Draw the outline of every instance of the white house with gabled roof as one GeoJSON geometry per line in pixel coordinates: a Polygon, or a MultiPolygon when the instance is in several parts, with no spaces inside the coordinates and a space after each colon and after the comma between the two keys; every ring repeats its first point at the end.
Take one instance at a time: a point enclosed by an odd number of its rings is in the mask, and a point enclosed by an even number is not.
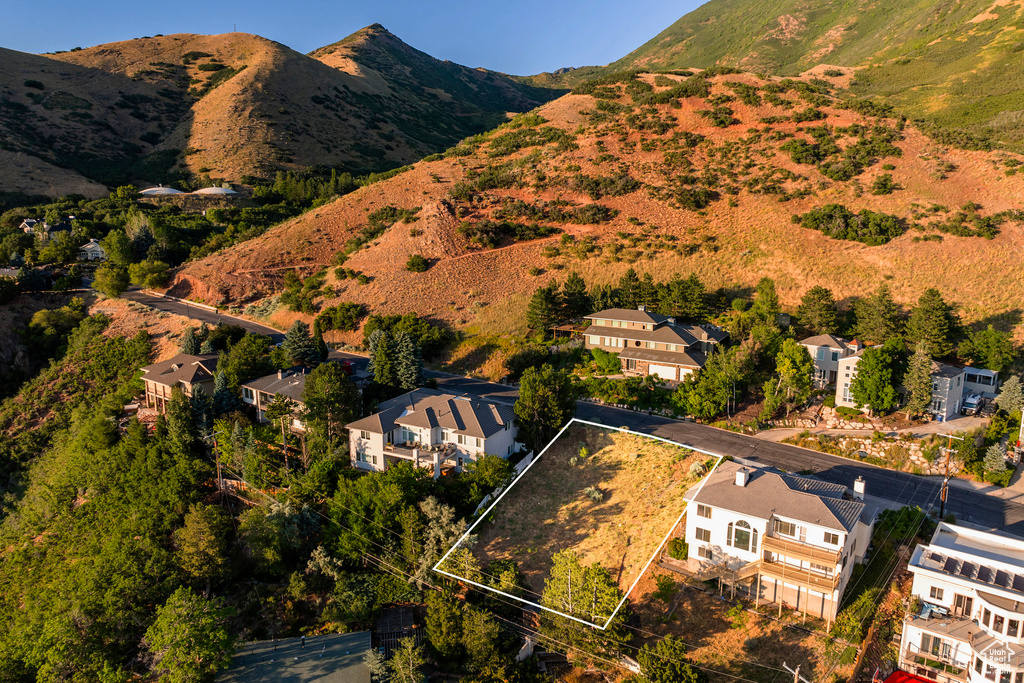
{"type": "Polygon", "coordinates": [[[689,546],[689,563],[699,578],[719,578],[730,582],[764,601],[781,603],[826,620],[833,620],[854,566],[861,561],[868,547],[877,509],[863,501],[863,481],[855,482],[855,500],[847,487],[765,468],[751,467],[724,460],[708,477],[703,485],[686,494],[688,501],[684,535],[689,546]]]}
{"type": "Polygon", "coordinates": [[[800,345],[807,349],[813,361],[815,386],[821,388],[836,384],[839,368],[839,361],[855,352],[859,349],[859,343],[855,340],[849,343],[839,337],[829,334],[823,334],[806,338],[800,341],[800,345]]]}
{"type": "Polygon", "coordinates": [[[1024,540],[1004,534],[980,531],[944,522],[939,524],[929,544],[917,545],[907,567],[913,574],[914,609],[905,617],[900,646],[900,667],[905,671],[943,683],[1024,683],[1024,540]]]}

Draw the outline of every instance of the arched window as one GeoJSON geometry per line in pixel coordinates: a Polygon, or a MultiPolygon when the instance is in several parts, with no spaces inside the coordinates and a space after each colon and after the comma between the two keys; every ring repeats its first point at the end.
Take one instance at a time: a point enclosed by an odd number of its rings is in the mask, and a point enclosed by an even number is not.
{"type": "Polygon", "coordinates": [[[730,535],[732,539],[731,545],[738,549],[746,551],[756,552],[757,539],[756,530],[752,530],[748,522],[742,521],[735,522],[735,529],[732,529],[733,524],[730,524],[730,535]],[[751,542],[753,539],[753,546],[751,542]]]}

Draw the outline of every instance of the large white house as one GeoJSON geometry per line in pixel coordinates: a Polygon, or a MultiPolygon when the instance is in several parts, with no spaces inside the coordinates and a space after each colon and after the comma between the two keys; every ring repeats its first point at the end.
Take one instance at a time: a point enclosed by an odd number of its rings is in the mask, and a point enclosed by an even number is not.
{"type": "MultiPolygon", "coordinates": [[[[765,468],[747,467],[725,460],[709,476],[703,486],[689,492],[684,534],[689,546],[689,563],[699,577],[725,579],[759,599],[788,605],[800,611],[832,621],[855,564],[861,561],[868,547],[876,513],[874,506],[852,498],[847,487],[765,468]]],[[[863,481],[857,481],[854,494],[863,499],[863,481]]]]}
{"type": "Polygon", "coordinates": [[[355,468],[383,471],[396,462],[409,461],[418,466],[433,467],[437,477],[445,465],[459,468],[485,454],[508,457],[518,450],[513,408],[508,405],[443,393],[432,389],[421,388],[380,404],[376,413],[348,424],[351,462],[355,468]]]}
{"type": "Polygon", "coordinates": [[[849,342],[830,334],[822,334],[803,339],[799,343],[807,349],[813,361],[815,386],[821,388],[836,384],[839,370],[839,360],[856,352],[861,347],[857,341],[849,342]]]}
{"type": "Polygon", "coordinates": [[[915,608],[905,619],[900,648],[900,665],[905,671],[944,683],[1024,683],[1024,540],[994,533],[979,531],[941,522],[928,545],[918,545],[911,556],[908,569],[914,574],[913,589],[915,608]]]}

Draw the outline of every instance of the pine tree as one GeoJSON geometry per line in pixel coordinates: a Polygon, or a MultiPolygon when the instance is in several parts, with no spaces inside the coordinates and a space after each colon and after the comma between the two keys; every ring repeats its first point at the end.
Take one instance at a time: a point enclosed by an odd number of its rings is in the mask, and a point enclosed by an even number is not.
{"type": "Polygon", "coordinates": [[[226,375],[223,371],[218,371],[215,375],[215,381],[213,399],[213,412],[217,415],[221,415],[229,413],[240,407],[240,403],[236,394],[232,392],[228,385],[226,375]]]}
{"type": "Polygon", "coordinates": [[[197,437],[201,439],[207,438],[212,433],[212,423],[214,407],[213,399],[207,393],[201,385],[194,388],[190,400],[193,424],[194,424],[197,437]]]}
{"type": "Polygon", "coordinates": [[[310,333],[309,326],[304,322],[300,320],[294,322],[287,333],[281,346],[292,364],[309,367],[314,367],[320,363],[320,353],[310,333]]]}
{"type": "Polygon", "coordinates": [[[601,311],[619,306],[619,302],[614,289],[611,285],[596,285],[591,289],[590,296],[593,311],[601,311]]]}
{"type": "Polygon", "coordinates": [[[838,328],[838,319],[835,300],[831,291],[823,286],[815,286],[805,293],[797,310],[797,316],[799,324],[807,333],[816,335],[823,334],[834,334],[838,328]]]}
{"type": "Polygon", "coordinates": [[[593,312],[593,304],[586,290],[586,284],[583,278],[577,272],[573,271],[568,276],[563,286],[562,300],[563,306],[563,318],[568,319],[576,319],[593,312]]]}
{"type": "Polygon", "coordinates": [[[410,335],[405,332],[399,332],[395,335],[394,342],[395,354],[394,358],[395,374],[397,386],[404,390],[409,391],[415,388],[421,384],[422,362],[417,346],[410,335]]]}
{"type": "Polygon", "coordinates": [[[921,296],[916,307],[912,310],[907,326],[907,336],[911,341],[924,343],[928,352],[934,357],[945,357],[953,351],[953,339],[956,334],[959,324],[954,308],[944,301],[939,291],[930,287],[921,296]]]}
{"type": "Polygon", "coordinates": [[[553,280],[546,286],[539,287],[534,293],[528,305],[527,314],[527,320],[530,327],[534,330],[543,334],[558,322],[561,315],[561,303],[557,283],[553,280]]]}
{"type": "Polygon", "coordinates": [[[172,391],[171,399],[167,406],[166,421],[168,441],[173,452],[180,457],[193,458],[196,444],[196,436],[191,407],[189,400],[179,388],[175,387],[172,391]]]}
{"type": "Polygon", "coordinates": [[[631,266],[621,277],[618,284],[618,293],[619,307],[630,309],[635,309],[641,303],[640,298],[640,280],[635,270],[631,266]]]}
{"type": "Polygon", "coordinates": [[[882,284],[876,293],[858,301],[855,306],[856,320],[856,335],[862,343],[872,342],[883,343],[889,339],[898,335],[901,331],[900,310],[898,305],[893,298],[887,285],[882,284]]]}
{"type": "Polygon", "coordinates": [[[707,304],[707,294],[703,283],[695,274],[691,274],[686,280],[679,280],[677,286],[673,283],[669,285],[670,290],[674,288],[676,293],[673,298],[677,307],[673,314],[677,318],[692,323],[698,324],[707,320],[710,314],[707,304]]]}
{"type": "Polygon", "coordinates": [[[376,354],[380,341],[384,334],[383,330],[378,328],[372,331],[368,338],[366,343],[368,355],[368,359],[367,370],[371,376],[375,375],[375,362],[376,354]]]}
{"type": "Polygon", "coordinates": [[[758,283],[754,302],[751,311],[755,317],[766,324],[777,325],[778,317],[781,311],[781,306],[774,282],[771,278],[763,277],[758,283]]]}
{"type": "Polygon", "coordinates": [[[1024,406],[1024,387],[1021,382],[1020,377],[1016,375],[1012,375],[1004,382],[1000,391],[995,401],[999,409],[1009,414],[1021,411],[1024,406]]]}
{"type": "Polygon", "coordinates": [[[199,353],[201,355],[214,355],[216,352],[216,350],[212,343],[209,339],[204,340],[200,346],[199,353]]]}
{"type": "Polygon", "coordinates": [[[180,352],[184,354],[193,355],[198,355],[200,352],[200,343],[195,333],[195,329],[192,327],[188,327],[182,336],[180,342],[180,352]]]}
{"type": "Polygon", "coordinates": [[[1006,450],[1005,446],[998,442],[993,444],[986,450],[986,454],[984,460],[984,467],[987,472],[996,473],[1004,472],[1007,468],[1006,461],[1006,450]]]}
{"type": "Polygon", "coordinates": [[[925,345],[919,343],[916,347],[915,352],[910,360],[909,366],[904,378],[903,385],[907,393],[908,398],[906,408],[908,416],[922,414],[930,405],[932,401],[932,385],[931,372],[932,360],[925,345]]]}
{"type": "Polygon", "coordinates": [[[395,346],[395,340],[387,332],[382,332],[374,346],[374,352],[372,357],[373,381],[378,384],[390,387],[398,387],[397,368],[395,362],[396,351],[395,346]]]}
{"type": "Polygon", "coordinates": [[[321,362],[326,361],[329,355],[329,349],[323,338],[319,322],[314,320],[313,336],[313,340],[319,354],[319,358],[321,362]]]}
{"type": "Polygon", "coordinates": [[[652,310],[658,305],[658,289],[650,273],[645,273],[640,283],[638,290],[638,305],[643,305],[652,310]]]}

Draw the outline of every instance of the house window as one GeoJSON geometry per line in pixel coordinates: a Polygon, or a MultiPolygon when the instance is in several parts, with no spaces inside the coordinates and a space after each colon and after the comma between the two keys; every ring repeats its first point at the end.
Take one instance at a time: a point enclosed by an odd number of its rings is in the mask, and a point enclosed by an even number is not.
{"type": "Polygon", "coordinates": [[[826,347],[818,347],[816,354],[816,360],[823,361],[827,358],[828,350],[826,347]]]}
{"type": "Polygon", "coordinates": [[[810,567],[811,571],[830,577],[835,569],[828,566],[815,563],[810,563],[810,567]]]}
{"type": "Polygon", "coordinates": [[[1015,683],[1024,683],[1024,672],[1017,672],[1015,678],[1015,683]]]}
{"type": "Polygon", "coordinates": [[[991,613],[989,609],[985,608],[983,611],[982,623],[986,628],[990,626],[991,613]]]}
{"type": "Polygon", "coordinates": [[[697,509],[697,516],[700,517],[710,519],[711,517],[711,508],[708,506],[702,504],[698,504],[697,509]]]}
{"type": "Polygon", "coordinates": [[[956,594],[954,600],[954,614],[960,616],[971,616],[973,612],[973,598],[964,595],[956,594]]]}
{"type": "Polygon", "coordinates": [[[996,614],[993,619],[992,626],[992,630],[996,632],[1001,634],[1004,629],[1005,620],[1002,615],[996,614]]]}
{"type": "Polygon", "coordinates": [[[930,598],[941,601],[943,598],[943,589],[933,586],[930,589],[930,598]]]}
{"type": "Polygon", "coordinates": [[[824,543],[832,545],[838,545],[840,541],[840,538],[838,534],[830,532],[824,532],[824,543]]]}
{"type": "Polygon", "coordinates": [[[696,540],[704,542],[710,542],[710,530],[700,528],[696,528],[695,532],[696,540]]]}
{"type": "Polygon", "coordinates": [[[982,672],[982,660],[978,657],[976,657],[975,664],[975,671],[979,674],[983,673],[982,672]]]}
{"type": "Polygon", "coordinates": [[[457,439],[457,443],[461,445],[465,445],[465,435],[461,434],[458,434],[457,439]]]}
{"type": "MultiPolygon", "coordinates": [[[[844,383],[843,390],[843,400],[847,402],[851,402],[853,400],[852,396],[850,392],[850,383],[844,383]]],[[[849,374],[846,375],[849,377],[849,374]]]]}
{"type": "Polygon", "coordinates": [[[797,533],[797,526],[793,523],[776,519],[774,523],[774,529],[776,534],[792,537],[796,537],[797,533]]]}
{"type": "Polygon", "coordinates": [[[369,432],[364,430],[359,431],[359,438],[363,440],[369,440],[370,436],[369,432]]]}
{"type": "Polygon", "coordinates": [[[589,343],[593,346],[599,346],[599,337],[595,336],[589,336],[589,343]]]}
{"type": "Polygon", "coordinates": [[[985,678],[992,681],[995,681],[997,669],[990,664],[986,664],[985,678]]]}
{"type": "Polygon", "coordinates": [[[713,559],[713,555],[711,549],[705,546],[700,546],[698,549],[698,556],[709,561],[713,559]]]}
{"type": "Polygon", "coordinates": [[[1008,625],[1006,633],[1007,637],[1017,637],[1019,632],[1019,621],[1012,619],[1008,621],[1008,625]]]}
{"type": "Polygon", "coordinates": [[[243,387],[242,390],[243,399],[250,402],[254,400],[254,393],[252,389],[247,387],[243,387]]]}
{"type": "Polygon", "coordinates": [[[477,448],[481,448],[482,446],[482,439],[480,438],[476,438],[475,440],[475,444],[477,448]]]}
{"type": "Polygon", "coordinates": [[[839,352],[837,351],[833,351],[831,355],[831,358],[832,362],[837,362],[839,359],[839,352]]]}
{"type": "Polygon", "coordinates": [[[757,553],[757,541],[758,533],[756,529],[752,530],[748,522],[740,520],[734,524],[730,523],[727,528],[727,544],[740,550],[757,553]]]}

